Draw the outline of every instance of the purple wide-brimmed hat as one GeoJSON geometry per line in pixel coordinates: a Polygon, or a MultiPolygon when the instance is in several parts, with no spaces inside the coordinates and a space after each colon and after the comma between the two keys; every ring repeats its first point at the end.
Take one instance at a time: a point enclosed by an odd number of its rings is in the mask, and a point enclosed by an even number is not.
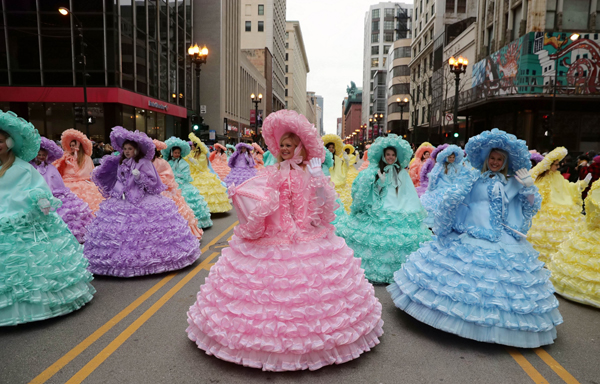
{"type": "Polygon", "coordinates": [[[236,151],[238,151],[243,147],[245,147],[248,151],[249,152],[253,150],[254,149],[252,145],[251,144],[243,143],[245,142],[241,142],[237,144],[235,148],[236,148],[236,151]]]}
{"type": "Polygon", "coordinates": [[[145,133],[137,131],[130,131],[120,126],[114,126],[110,135],[111,144],[116,151],[121,152],[123,151],[123,145],[125,141],[132,141],[137,143],[140,151],[144,154],[144,158],[151,160],[154,158],[155,150],[155,145],[152,140],[145,133]]]}
{"type": "Polygon", "coordinates": [[[45,137],[41,137],[40,149],[43,149],[47,151],[47,158],[46,163],[52,163],[59,159],[63,156],[63,150],[53,141],[45,137]]]}

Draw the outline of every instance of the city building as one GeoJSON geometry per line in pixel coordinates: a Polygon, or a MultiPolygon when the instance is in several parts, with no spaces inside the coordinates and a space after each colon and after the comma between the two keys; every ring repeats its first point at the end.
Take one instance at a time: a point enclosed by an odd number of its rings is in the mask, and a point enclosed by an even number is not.
{"type": "Polygon", "coordinates": [[[513,1],[500,11],[491,12],[495,7],[495,2],[490,0],[479,0],[479,21],[476,26],[475,41],[477,62],[472,62],[472,76],[465,78],[465,87],[460,89],[459,102],[459,115],[466,116],[466,122],[460,126],[459,138],[467,138],[484,130],[497,127],[515,134],[541,153],[559,146],[564,146],[574,153],[600,150],[600,112],[597,107],[600,99],[600,33],[599,10],[595,2],[587,1],[557,2],[544,0],[521,3],[513,1]]]}
{"type": "Polygon", "coordinates": [[[324,98],[318,95],[316,96],[317,100],[317,107],[318,105],[317,114],[317,124],[316,126],[319,133],[322,137],[325,134],[324,131],[323,115],[324,111],[324,98]]]}
{"type": "Polygon", "coordinates": [[[307,75],[310,71],[299,21],[287,21],[286,25],[285,42],[286,46],[285,61],[285,103],[286,109],[293,110],[301,114],[306,115],[307,75]]]}
{"type": "Polygon", "coordinates": [[[341,137],[342,135],[342,123],[343,119],[341,118],[337,118],[336,125],[336,134],[341,137]]]}
{"type": "Polygon", "coordinates": [[[262,73],[266,80],[267,86],[266,94],[264,94],[264,102],[265,116],[273,112],[285,108],[285,64],[286,0],[244,0],[240,2],[242,15],[240,20],[242,29],[241,36],[241,49],[253,65],[262,73]]]}
{"type": "Polygon", "coordinates": [[[347,96],[344,101],[344,112],[342,138],[345,142],[358,146],[359,145],[363,146],[365,141],[366,129],[363,129],[362,120],[362,106],[363,92],[361,88],[356,86],[354,82],[351,82],[351,85],[347,89],[347,96]]]}
{"type": "Polygon", "coordinates": [[[42,135],[56,140],[66,128],[74,128],[87,132],[86,126],[75,117],[84,110],[84,95],[80,32],[85,43],[86,87],[88,116],[93,120],[88,132],[91,137],[107,141],[112,127],[119,125],[129,129],[145,132],[151,137],[163,140],[171,135],[186,136],[189,129],[189,118],[194,111],[194,75],[187,51],[196,33],[192,16],[198,9],[198,2],[184,1],[138,1],[134,2],[45,0],[41,1],[4,1],[0,4],[4,21],[0,27],[0,109],[13,111],[23,118],[32,122],[42,135]],[[57,10],[64,5],[71,5],[70,13],[63,16],[57,10]]]}
{"type": "Polygon", "coordinates": [[[311,124],[313,124],[316,128],[317,124],[317,106],[318,108],[315,92],[307,92],[306,95],[306,103],[305,116],[311,124]]]}

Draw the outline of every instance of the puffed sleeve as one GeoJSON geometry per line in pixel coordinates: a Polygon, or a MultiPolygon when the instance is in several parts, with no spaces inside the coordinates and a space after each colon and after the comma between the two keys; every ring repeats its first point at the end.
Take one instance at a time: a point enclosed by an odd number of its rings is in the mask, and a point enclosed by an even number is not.
{"type": "Polygon", "coordinates": [[[135,168],[140,172],[140,178],[134,178],[134,182],[141,188],[145,191],[150,194],[159,194],[167,188],[162,182],[158,173],[156,169],[150,160],[146,159],[142,159],[136,164],[135,168]]]}

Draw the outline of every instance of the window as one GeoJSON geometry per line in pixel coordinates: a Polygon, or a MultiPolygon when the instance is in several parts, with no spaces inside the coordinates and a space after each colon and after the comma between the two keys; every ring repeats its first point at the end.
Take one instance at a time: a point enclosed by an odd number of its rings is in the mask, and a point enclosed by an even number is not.
{"type": "Polygon", "coordinates": [[[393,42],[393,33],[384,33],[384,42],[393,42]]]}
{"type": "Polygon", "coordinates": [[[389,52],[391,46],[390,45],[386,45],[385,47],[384,45],[383,54],[386,54],[386,56],[389,52]]]}
{"type": "Polygon", "coordinates": [[[387,57],[383,57],[383,61],[382,66],[385,67],[386,65],[387,57]]]}
{"type": "Polygon", "coordinates": [[[289,96],[288,95],[288,90],[286,87],[285,92],[285,97],[289,96]]]}
{"type": "Polygon", "coordinates": [[[379,41],[379,35],[378,33],[376,34],[372,34],[371,37],[371,43],[378,43],[379,41]]]}
{"type": "Polygon", "coordinates": [[[430,64],[430,69],[433,69],[433,55],[434,55],[432,51],[430,54],[429,60],[430,64]]]}
{"type": "Polygon", "coordinates": [[[513,9],[513,24],[511,34],[511,41],[519,37],[519,32],[521,19],[523,15],[522,14],[522,9],[523,11],[522,4],[517,7],[517,8],[513,9]]]}
{"type": "Polygon", "coordinates": [[[434,15],[435,11],[435,4],[432,4],[431,9],[431,14],[434,15]]]}
{"type": "Polygon", "coordinates": [[[562,26],[563,30],[583,30],[587,29],[589,17],[590,4],[590,0],[570,0],[564,2],[563,5],[562,26]]]}
{"type": "Polygon", "coordinates": [[[285,80],[285,85],[288,85],[288,78],[286,75],[285,80]]]}
{"type": "Polygon", "coordinates": [[[373,21],[372,24],[372,29],[371,27],[372,32],[379,31],[380,29],[380,25],[379,21],[373,21]]]}
{"type": "Polygon", "coordinates": [[[264,32],[264,21],[258,21],[258,32],[264,32]]]}
{"type": "Polygon", "coordinates": [[[286,53],[285,56],[285,61],[288,61],[289,59],[289,53],[286,53]]]}
{"type": "Polygon", "coordinates": [[[285,67],[285,72],[288,73],[289,73],[289,70],[287,69],[289,69],[287,64],[285,67]]]}
{"type": "Polygon", "coordinates": [[[450,12],[454,13],[455,0],[446,0],[446,12],[450,12]]]}
{"type": "Polygon", "coordinates": [[[426,108],[424,105],[422,108],[422,116],[421,121],[422,119],[422,124],[425,124],[426,120],[426,108]]]}
{"type": "Polygon", "coordinates": [[[394,22],[392,21],[384,21],[384,30],[394,30],[394,22]]]}
{"type": "Polygon", "coordinates": [[[411,86],[407,83],[400,83],[402,84],[397,84],[393,85],[390,89],[390,94],[393,95],[404,95],[409,94],[409,86],[411,86]]]}
{"type": "Polygon", "coordinates": [[[410,76],[410,70],[408,66],[409,65],[401,65],[393,68],[392,75],[393,77],[406,76],[410,76]]]}
{"type": "Polygon", "coordinates": [[[264,6],[263,4],[259,4],[258,7],[258,15],[264,15],[264,6]]]}
{"type": "Polygon", "coordinates": [[[378,9],[374,9],[372,12],[372,19],[376,19],[380,18],[380,10],[378,9]]]}
{"type": "Polygon", "coordinates": [[[418,9],[417,7],[415,14],[415,21],[419,20],[418,19],[419,14],[418,9]]]}
{"type": "Polygon", "coordinates": [[[458,0],[457,7],[457,13],[466,13],[466,0],[458,0]]]}
{"type": "Polygon", "coordinates": [[[285,44],[286,49],[289,49],[289,44],[287,41],[285,44]]]}
{"type": "Polygon", "coordinates": [[[394,17],[394,8],[385,8],[384,15],[386,17],[394,17]]]}
{"type": "Polygon", "coordinates": [[[371,70],[371,74],[370,78],[372,79],[375,75],[377,72],[377,70],[371,70]]]}
{"type": "Polygon", "coordinates": [[[251,32],[251,21],[246,21],[245,24],[245,31],[247,32],[251,32]]]}
{"type": "Polygon", "coordinates": [[[374,55],[378,55],[379,53],[379,46],[372,46],[371,49],[371,54],[374,55]]]}
{"type": "Polygon", "coordinates": [[[423,61],[423,65],[424,73],[426,72],[427,62],[427,57],[425,57],[423,61]]]}
{"type": "Polygon", "coordinates": [[[371,61],[371,67],[374,68],[379,66],[379,58],[372,58],[371,61]]]}
{"type": "Polygon", "coordinates": [[[245,7],[245,15],[247,16],[251,16],[251,4],[246,4],[245,7]]]}
{"type": "Polygon", "coordinates": [[[410,51],[410,47],[406,46],[407,47],[400,47],[395,49],[394,52],[394,59],[396,59],[410,57],[411,53],[410,51]]]}

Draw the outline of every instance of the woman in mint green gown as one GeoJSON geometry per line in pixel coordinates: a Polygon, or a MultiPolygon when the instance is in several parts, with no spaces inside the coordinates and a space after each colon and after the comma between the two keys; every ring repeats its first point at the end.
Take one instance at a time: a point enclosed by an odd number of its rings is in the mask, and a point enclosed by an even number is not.
{"type": "Polygon", "coordinates": [[[359,174],[352,185],[352,199],[351,214],[340,218],[336,224],[336,234],[345,239],[348,246],[354,250],[354,256],[362,259],[361,265],[368,280],[375,283],[393,283],[393,275],[406,260],[407,256],[418,249],[420,244],[431,240],[431,233],[423,223],[426,213],[420,202],[415,188],[406,169],[412,154],[409,143],[393,133],[385,137],[378,138],[369,150],[370,166],[359,174]]]}
{"type": "Polygon", "coordinates": [[[29,123],[10,112],[0,112],[0,326],[12,325],[45,319],[66,314],[78,309],[91,300],[95,290],[90,281],[94,278],[87,269],[88,263],[83,255],[82,248],[65,223],[54,210],[62,204],[56,199],[40,173],[28,163],[38,154],[41,139],[38,131],[29,123]]]}

